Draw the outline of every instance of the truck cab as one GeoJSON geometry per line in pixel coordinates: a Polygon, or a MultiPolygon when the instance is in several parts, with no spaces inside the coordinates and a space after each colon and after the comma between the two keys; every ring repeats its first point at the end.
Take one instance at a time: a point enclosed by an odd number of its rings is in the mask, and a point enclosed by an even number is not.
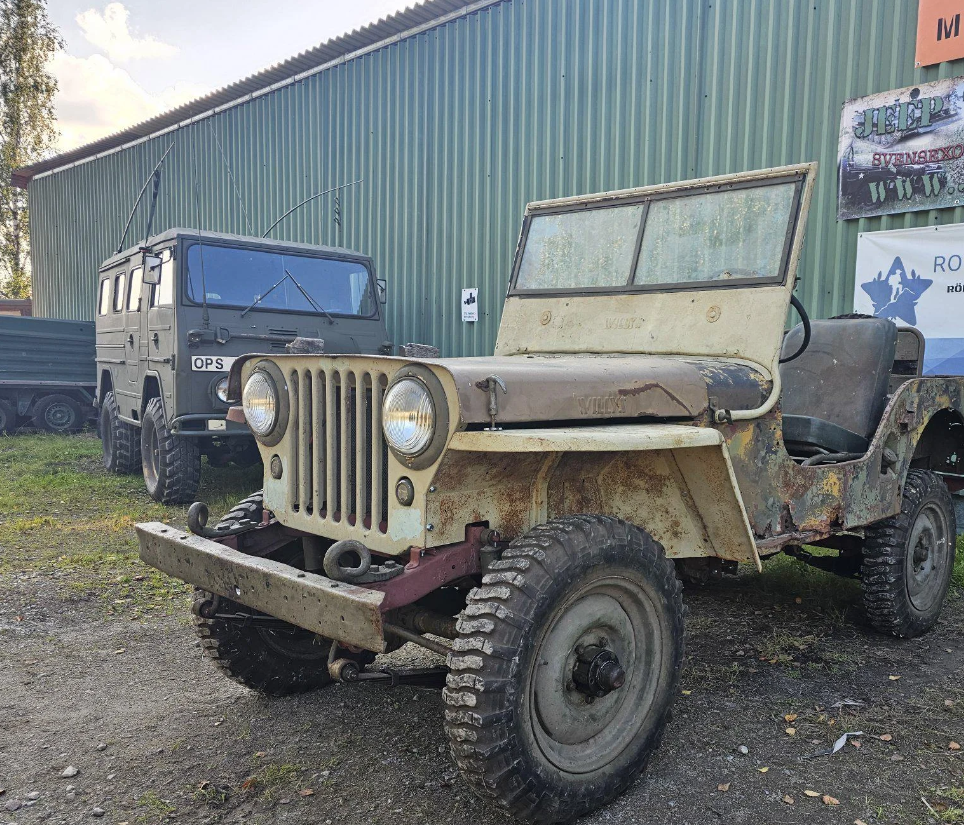
{"type": "Polygon", "coordinates": [[[311,339],[315,351],[357,354],[390,351],[382,303],[383,285],[376,280],[372,258],[347,250],[186,229],[171,229],[108,259],[100,268],[96,319],[98,392],[105,465],[114,472],[143,471],[149,493],[163,503],[192,501],[199,484],[201,455],[213,463],[258,461],[258,452],[245,424],[228,420],[227,373],[237,357],[256,351],[283,353],[296,338],[311,339]]]}
{"type": "Polygon", "coordinates": [[[801,165],[533,203],[526,208],[494,355],[475,358],[251,355],[233,364],[228,394],[239,400],[265,462],[264,489],[209,529],[204,504],[193,505],[188,532],[158,523],[137,525],[142,560],[199,587],[195,616],[204,647],[231,676],[259,691],[281,692],[390,677],[365,670],[370,656],[409,641],[445,655],[444,724],[454,760],[477,793],[525,822],[567,822],[612,800],[636,778],[659,743],[682,669],[684,615],[680,577],[756,568],[781,552],[860,579],[870,623],[901,639],[925,633],[938,619],[950,582],[957,523],[948,490],[964,484],[964,381],[958,377],[921,377],[894,323],[873,316],[812,320],[793,293],[817,164],[801,165]],[[801,321],[786,333],[791,304],[801,321]],[[803,545],[825,548],[818,560],[803,545]]]}

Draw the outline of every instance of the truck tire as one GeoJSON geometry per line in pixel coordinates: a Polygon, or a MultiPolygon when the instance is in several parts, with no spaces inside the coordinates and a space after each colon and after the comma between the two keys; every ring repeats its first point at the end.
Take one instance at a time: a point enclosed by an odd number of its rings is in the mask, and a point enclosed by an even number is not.
{"type": "Polygon", "coordinates": [[[0,399],[0,434],[11,433],[15,431],[17,424],[17,416],[16,411],[12,404],[4,399],[0,399]]]}
{"type": "Polygon", "coordinates": [[[99,427],[102,445],[104,467],[111,473],[122,475],[132,474],[138,470],[141,464],[140,443],[140,435],[136,427],[119,419],[116,399],[113,392],[107,392],[102,403],[99,418],[99,427]]]}
{"type": "Polygon", "coordinates": [[[640,774],[659,743],[678,685],[683,655],[684,609],[679,581],[661,546],[645,532],[616,518],[582,514],[552,521],[511,542],[500,560],[490,566],[459,617],[444,697],[445,727],[454,757],[469,787],[525,822],[558,822],[576,819],[615,799],[640,774]]]}
{"type": "Polygon", "coordinates": [[[923,634],[936,623],[948,590],[955,560],[956,530],[955,512],[949,491],[940,476],[930,471],[913,469],[908,472],[903,491],[900,512],[871,526],[866,532],[862,555],[861,574],[864,607],[871,624],[882,632],[902,638],[912,638],[923,634]]]}
{"type": "MultiPolygon", "coordinates": [[[[332,641],[289,624],[269,628],[254,626],[239,620],[206,618],[201,615],[201,607],[212,599],[212,595],[199,589],[195,593],[194,609],[195,627],[205,654],[213,660],[222,673],[240,684],[267,695],[278,696],[305,692],[327,686],[333,682],[326,667],[332,641]]],[[[259,491],[244,499],[217,523],[218,529],[235,527],[245,522],[260,522],[263,514],[263,494],[259,491]]],[[[300,542],[296,541],[282,550],[278,557],[282,562],[298,564],[304,556],[300,542]]],[[[251,613],[250,609],[220,596],[218,612],[224,615],[251,613]]],[[[375,657],[370,653],[352,654],[345,652],[341,657],[355,658],[364,665],[375,657]]]]}
{"type": "Polygon", "coordinates": [[[146,405],[141,426],[141,452],[144,481],[149,494],[157,501],[166,505],[190,503],[194,500],[200,481],[200,450],[195,440],[172,434],[167,425],[161,398],[153,398],[146,405]]]}
{"type": "Polygon", "coordinates": [[[74,399],[64,394],[51,394],[43,397],[34,405],[31,422],[37,429],[52,433],[76,433],[83,427],[85,417],[81,405],[74,399]]]}

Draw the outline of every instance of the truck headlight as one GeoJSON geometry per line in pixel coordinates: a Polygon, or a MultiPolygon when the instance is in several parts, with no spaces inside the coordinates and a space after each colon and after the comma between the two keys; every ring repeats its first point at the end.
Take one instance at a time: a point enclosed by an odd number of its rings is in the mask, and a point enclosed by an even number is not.
{"type": "Polygon", "coordinates": [[[382,420],[383,431],[388,445],[395,451],[403,456],[410,457],[418,456],[428,448],[435,434],[436,418],[435,404],[427,387],[419,379],[407,377],[394,382],[385,395],[382,420]]]}
{"type": "Polygon", "coordinates": [[[228,403],[228,393],[229,381],[228,376],[223,376],[215,383],[215,396],[223,403],[228,403]]]}
{"type": "Polygon", "coordinates": [[[243,388],[242,401],[247,424],[255,435],[265,438],[274,428],[278,419],[279,400],[277,386],[271,376],[263,370],[255,369],[250,375],[243,388]]]}

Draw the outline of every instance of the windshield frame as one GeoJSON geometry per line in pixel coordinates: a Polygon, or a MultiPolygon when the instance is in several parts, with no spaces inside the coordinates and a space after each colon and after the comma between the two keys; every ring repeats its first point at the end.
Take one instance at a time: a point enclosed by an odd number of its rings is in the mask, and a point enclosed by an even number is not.
{"type": "Polygon", "coordinates": [[[693,186],[678,189],[589,199],[572,203],[531,206],[527,209],[514,260],[508,295],[512,297],[537,297],[557,295],[574,296],[584,295],[658,293],[686,291],[771,286],[785,283],[793,245],[799,223],[801,202],[803,197],[806,176],[803,172],[770,177],[693,186]],[[649,284],[635,284],[631,282],[637,270],[650,203],[703,194],[794,183],[794,190],[787,230],[785,235],[778,274],[770,277],[731,278],[712,281],[673,282],[649,284]],[[639,204],[643,205],[635,246],[626,284],[618,286],[603,286],[555,287],[534,289],[518,288],[517,283],[532,221],[541,216],[633,206],[639,204]]]}
{"type": "MultiPolygon", "coordinates": [[[[191,297],[189,293],[190,277],[188,262],[190,249],[197,245],[271,253],[292,257],[343,261],[363,265],[368,276],[368,287],[373,307],[373,313],[369,315],[339,313],[324,307],[333,318],[373,321],[380,320],[380,303],[376,289],[375,274],[372,261],[368,258],[334,252],[311,252],[304,249],[268,246],[244,243],[234,243],[219,239],[207,238],[202,235],[200,239],[194,235],[181,237],[178,253],[180,274],[179,279],[182,303],[188,306],[203,307],[203,303],[191,297]]],[[[324,317],[324,313],[311,309],[289,309],[259,305],[255,306],[207,302],[208,311],[222,310],[235,310],[255,312],[267,312],[303,316],[311,315],[324,317]]],[[[265,286],[266,291],[274,284],[270,283],[265,286]]]]}

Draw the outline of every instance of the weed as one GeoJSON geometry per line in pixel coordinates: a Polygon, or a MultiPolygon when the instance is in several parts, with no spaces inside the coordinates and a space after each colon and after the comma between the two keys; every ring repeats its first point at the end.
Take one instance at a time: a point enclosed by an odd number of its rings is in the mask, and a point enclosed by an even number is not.
{"type": "Polygon", "coordinates": [[[268,801],[283,787],[292,785],[297,778],[301,776],[304,770],[302,766],[290,763],[266,763],[257,772],[242,783],[242,790],[250,792],[255,791],[259,792],[260,798],[268,801]]]}
{"type": "Polygon", "coordinates": [[[145,813],[138,817],[138,821],[146,822],[152,819],[160,820],[176,812],[176,808],[169,802],[163,799],[154,791],[148,791],[137,802],[138,806],[146,809],[145,813]]]}

